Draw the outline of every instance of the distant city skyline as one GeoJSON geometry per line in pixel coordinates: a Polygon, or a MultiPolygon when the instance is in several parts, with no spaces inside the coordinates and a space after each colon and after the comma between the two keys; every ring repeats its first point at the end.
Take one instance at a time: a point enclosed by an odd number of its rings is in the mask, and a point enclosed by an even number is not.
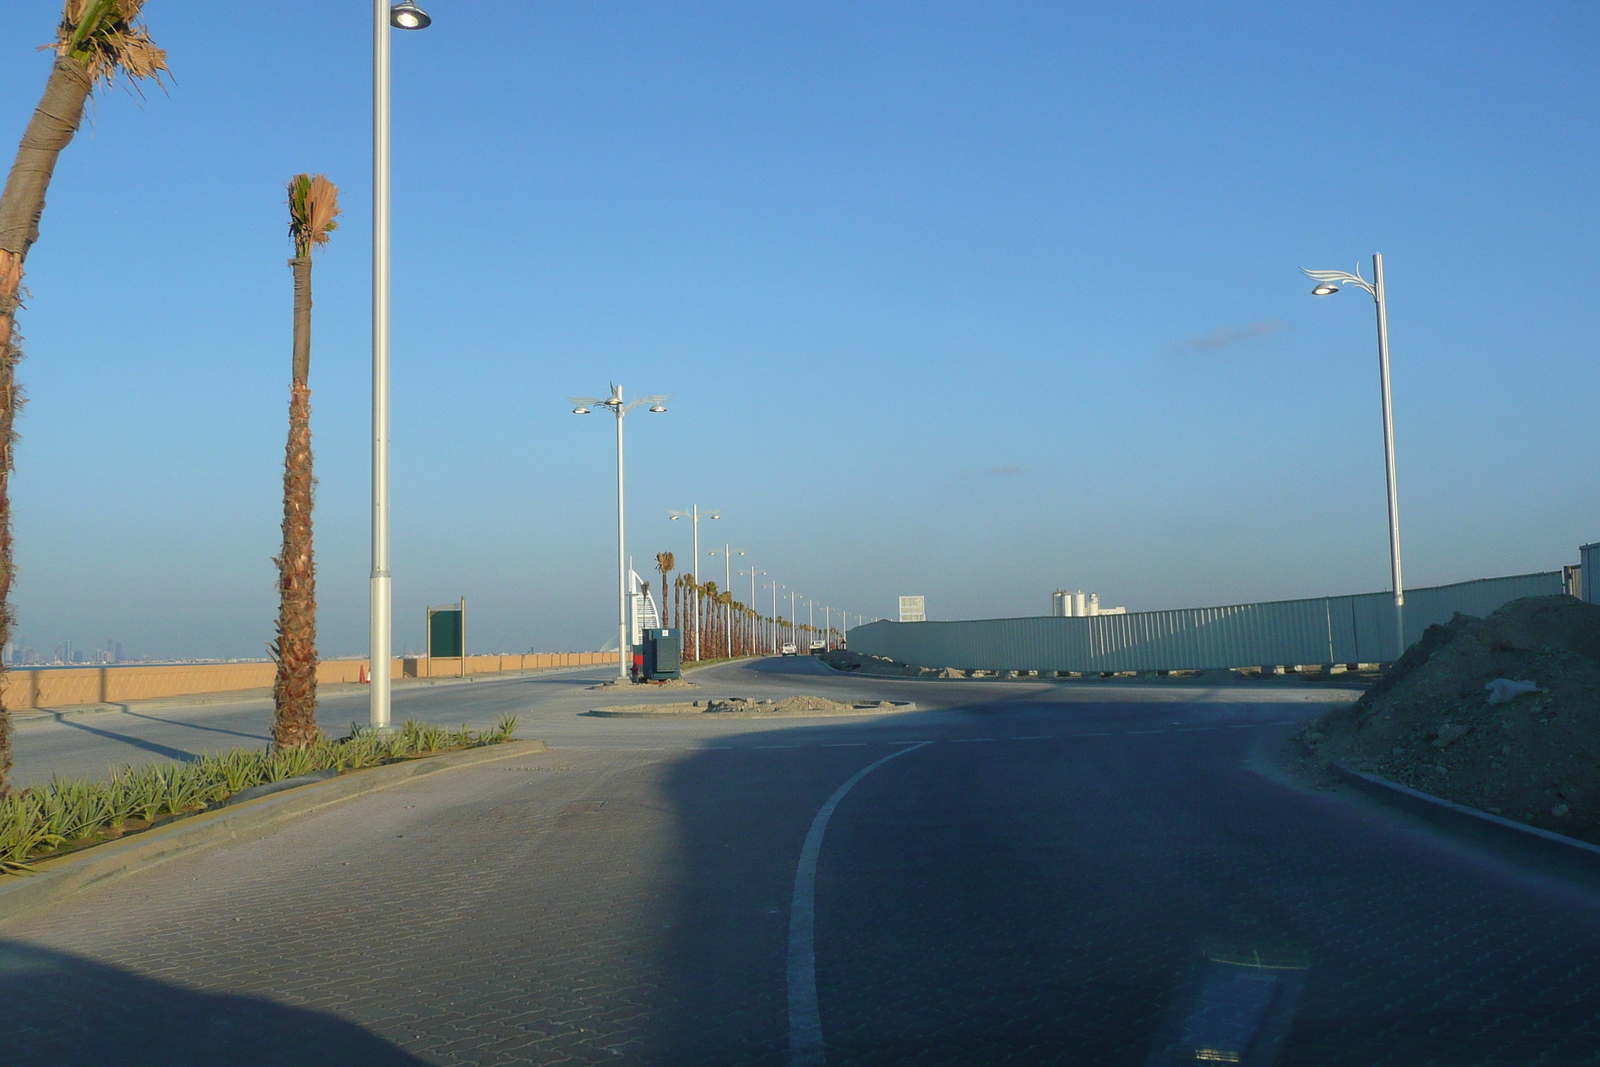
{"type": "MultiPolygon", "coordinates": [[[[693,501],[724,508],[717,534],[773,579],[835,608],[892,619],[899,594],[925,594],[931,619],[1047,614],[1052,589],[1092,589],[1132,611],[1384,590],[1389,576],[1371,301],[1313,298],[1299,267],[1348,269],[1382,250],[1387,266],[1400,508],[1409,585],[1559,568],[1600,533],[1593,404],[1600,376],[1590,279],[1598,272],[1594,4],[1298,7],[993,3],[629,6],[482,0],[435,9],[430,30],[394,37],[394,621],[396,650],[420,648],[424,606],[468,597],[476,648],[597,650],[615,630],[614,450],[563,401],[606,380],[676,400],[628,434],[629,552],[723,578],[666,513],[693,501]],[[517,25],[517,61],[485,65],[481,46],[517,25]]],[[[144,12],[174,71],[167,91],[103,91],[57,170],[29,267],[14,503],[17,629],[40,658],[116,635],[130,658],[259,658],[273,632],[291,324],[284,182],[295,172],[325,173],[341,187],[340,227],[318,259],[312,373],[320,643],[324,657],[361,656],[367,644],[370,25],[361,6],[283,0],[269,20],[247,6],[151,4],[144,12]]],[[[15,0],[0,18],[0,142],[15,146],[46,77],[59,0],[15,0]]]]}

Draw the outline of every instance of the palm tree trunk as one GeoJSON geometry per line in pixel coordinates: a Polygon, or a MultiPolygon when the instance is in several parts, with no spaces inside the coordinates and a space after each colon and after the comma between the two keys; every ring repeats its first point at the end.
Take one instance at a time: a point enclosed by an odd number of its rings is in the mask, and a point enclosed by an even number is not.
{"type": "Polygon", "coordinates": [[[314,743],[320,735],[316,722],[317,668],[315,578],[312,536],[313,470],[310,425],[310,391],[306,383],[309,375],[311,310],[311,258],[307,254],[289,261],[294,272],[293,375],[285,465],[282,549],[278,558],[280,602],[277,645],[278,661],[274,690],[275,712],[273,735],[275,748],[295,748],[314,743]]]}
{"type": "MultiPolygon", "coordinates": [[[[40,102],[26,128],[0,200],[0,649],[9,641],[14,618],[9,596],[14,577],[9,478],[14,467],[15,421],[24,401],[14,375],[22,354],[15,323],[26,256],[39,235],[39,223],[45,204],[45,195],[59,155],[75,135],[93,82],[86,66],[69,58],[57,57],[40,102]]],[[[8,794],[12,764],[10,712],[0,700],[0,797],[8,794]]],[[[0,683],[6,666],[0,661],[0,683]]]]}

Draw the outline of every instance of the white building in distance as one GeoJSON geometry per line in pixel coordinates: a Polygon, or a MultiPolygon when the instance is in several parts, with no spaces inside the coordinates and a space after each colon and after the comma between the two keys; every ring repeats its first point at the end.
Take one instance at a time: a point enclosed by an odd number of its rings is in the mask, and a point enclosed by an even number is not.
{"type": "Polygon", "coordinates": [[[1080,617],[1117,614],[1126,614],[1126,607],[1101,607],[1097,593],[1085,594],[1083,590],[1069,591],[1059,590],[1052,592],[1051,615],[1055,617],[1080,617]]]}

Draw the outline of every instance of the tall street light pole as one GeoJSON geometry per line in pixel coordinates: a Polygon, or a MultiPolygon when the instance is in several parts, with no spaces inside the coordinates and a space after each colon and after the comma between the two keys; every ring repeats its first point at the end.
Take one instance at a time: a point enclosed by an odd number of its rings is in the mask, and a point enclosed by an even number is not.
{"type": "Polygon", "coordinates": [[[772,600],[772,620],[771,624],[772,644],[772,654],[777,655],[779,651],[779,631],[777,601],[777,590],[783,586],[774,580],[771,584],[772,600]]]}
{"type": "Polygon", "coordinates": [[[624,452],[624,419],[628,412],[642,405],[649,405],[648,411],[659,413],[666,411],[665,402],[671,399],[671,395],[646,396],[625,402],[621,384],[611,384],[611,394],[605,398],[568,397],[574,403],[573,414],[586,415],[596,406],[608,408],[615,415],[617,452],[617,519],[619,642],[619,680],[626,681],[629,676],[631,644],[628,571],[625,541],[624,452]]]}
{"type": "Polygon", "coordinates": [[[691,573],[695,583],[692,591],[693,603],[695,660],[699,661],[701,657],[701,613],[699,609],[700,599],[699,586],[701,585],[699,569],[698,540],[698,523],[702,517],[714,520],[720,519],[720,512],[716,510],[700,513],[697,503],[688,511],[669,511],[669,519],[673,521],[686,518],[691,519],[693,531],[693,555],[695,571],[691,573]]]}
{"type": "Polygon", "coordinates": [[[732,659],[732,624],[731,581],[731,557],[736,554],[741,556],[745,555],[746,550],[731,550],[731,546],[725,543],[724,549],[720,551],[712,549],[707,555],[712,556],[723,555],[725,562],[725,581],[723,590],[729,594],[730,600],[725,616],[727,624],[725,628],[725,634],[727,646],[727,657],[732,659]]]}
{"type": "Polygon", "coordinates": [[[372,297],[372,424],[370,623],[369,672],[369,726],[375,730],[388,730],[391,720],[392,594],[389,545],[390,226],[391,197],[390,148],[391,105],[390,92],[390,28],[420,30],[431,24],[431,18],[414,3],[404,2],[391,6],[390,0],[373,0],[373,162],[372,297]]]}
{"type": "Polygon", "coordinates": [[[1384,269],[1382,253],[1373,253],[1374,280],[1370,283],[1361,277],[1358,264],[1356,272],[1301,270],[1306,276],[1317,282],[1312,291],[1315,296],[1328,296],[1338,292],[1342,282],[1365,290],[1375,301],[1386,474],[1392,585],[1395,615],[1396,641],[1395,659],[1399,658],[1407,646],[1405,634],[1400,532],[1398,513],[1398,496],[1394,448],[1384,269]]]}
{"type": "Polygon", "coordinates": [[[764,575],[768,572],[759,571],[753,565],[747,569],[743,569],[739,572],[742,576],[748,573],[751,579],[751,594],[750,609],[755,617],[752,621],[751,641],[749,647],[752,654],[754,654],[759,645],[759,614],[756,605],[756,579],[758,575],[764,575]]]}

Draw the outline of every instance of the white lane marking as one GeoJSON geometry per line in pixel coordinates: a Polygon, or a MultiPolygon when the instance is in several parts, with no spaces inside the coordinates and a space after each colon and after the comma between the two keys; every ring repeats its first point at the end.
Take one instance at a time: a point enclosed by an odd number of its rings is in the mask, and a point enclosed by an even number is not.
{"type": "Polygon", "coordinates": [[[821,1026],[816,981],[815,940],[815,882],[820,851],[828,822],[839,803],[860,780],[884,764],[930,743],[918,742],[875,761],[854,774],[831,795],[815,816],[804,842],[797,866],[791,906],[787,977],[791,1063],[796,1067],[825,1067],[826,1059],[821,1026]]]}
{"type": "Polygon", "coordinates": [[[1054,739],[1056,735],[1022,735],[1011,738],[1017,740],[1054,739]]]}

